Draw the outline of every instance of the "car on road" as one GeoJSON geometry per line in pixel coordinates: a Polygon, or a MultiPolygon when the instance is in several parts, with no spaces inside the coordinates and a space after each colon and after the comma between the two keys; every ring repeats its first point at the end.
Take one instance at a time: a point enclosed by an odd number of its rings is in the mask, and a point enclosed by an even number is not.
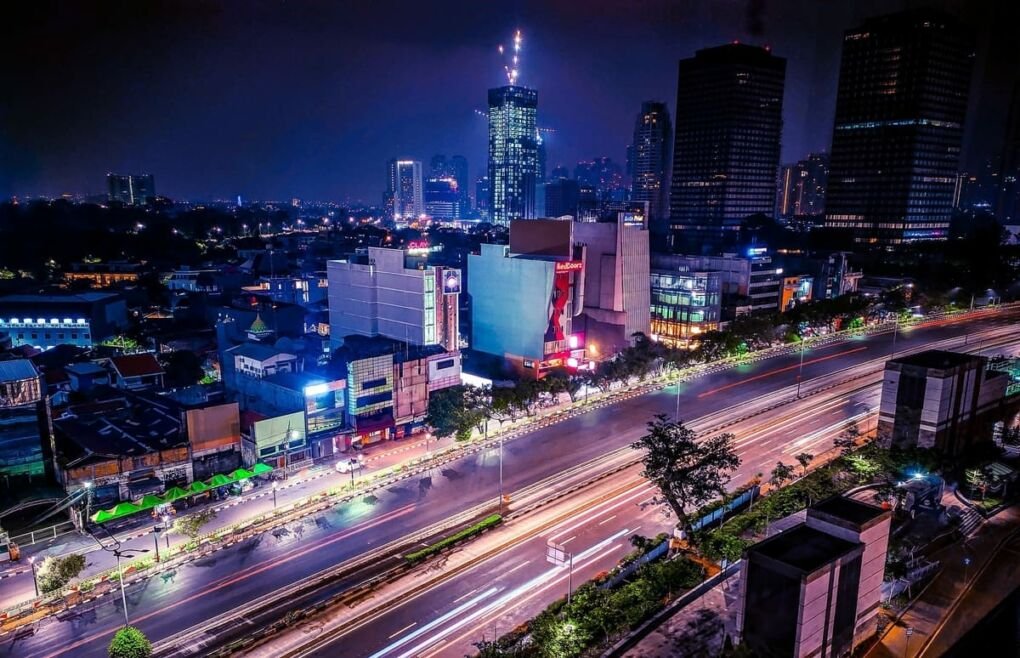
{"type": "Polygon", "coordinates": [[[360,457],[353,457],[346,459],[342,459],[336,463],[336,470],[341,473],[347,473],[363,469],[364,467],[364,463],[360,457]]]}

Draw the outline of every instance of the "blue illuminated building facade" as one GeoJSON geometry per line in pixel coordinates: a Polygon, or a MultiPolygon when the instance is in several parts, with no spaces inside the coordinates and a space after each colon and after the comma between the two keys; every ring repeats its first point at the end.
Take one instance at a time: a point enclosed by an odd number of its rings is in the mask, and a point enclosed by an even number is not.
{"type": "Polygon", "coordinates": [[[967,107],[973,44],[965,29],[951,17],[932,10],[917,10],[873,18],[844,35],[826,204],[825,226],[850,232],[855,242],[888,245],[920,240],[945,239],[948,235],[967,107]]]}
{"type": "Polygon", "coordinates": [[[0,361],[0,479],[0,485],[9,486],[13,480],[45,476],[47,458],[41,430],[45,416],[45,402],[42,394],[41,379],[32,362],[26,359],[0,361]]]}
{"type": "Polygon", "coordinates": [[[537,91],[513,84],[488,90],[489,145],[488,152],[489,211],[490,222],[507,227],[512,219],[530,219],[535,217],[535,199],[539,168],[539,146],[536,122],[537,110],[537,91]]]}
{"type": "Polygon", "coordinates": [[[43,349],[48,349],[61,344],[66,344],[89,348],[122,331],[128,327],[126,301],[117,294],[96,292],[75,294],[38,294],[12,295],[0,298],[0,332],[8,333],[14,346],[27,345],[43,349]]]}

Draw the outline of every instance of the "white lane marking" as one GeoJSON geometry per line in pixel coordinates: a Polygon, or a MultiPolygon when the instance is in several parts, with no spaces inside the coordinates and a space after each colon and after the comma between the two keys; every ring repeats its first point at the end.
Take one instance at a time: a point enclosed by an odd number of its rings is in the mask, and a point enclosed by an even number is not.
{"type": "Polygon", "coordinates": [[[457,603],[466,598],[477,592],[480,588],[476,588],[472,590],[452,601],[452,603],[457,603]]]}
{"type": "Polygon", "coordinates": [[[413,627],[418,623],[413,621],[412,623],[390,635],[387,639],[392,639],[408,630],[413,627]]]}
{"type": "Polygon", "coordinates": [[[506,576],[517,571],[531,563],[530,559],[518,565],[503,573],[502,576],[506,576]]]}
{"type": "Polygon", "coordinates": [[[613,515],[603,520],[598,523],[599,526],[603,525],[617,518],[617,515],[613,515]]]}
{"type": "Polygon", "coordinates": [[[383,649],[373,654],[370,658],[380,658],[410,641],[417,638],[466,610],[476,605],[481,601],[500,591],[498,587],[493,587],[441,616],[428,624],[417,629],[407,636],[389,645],[383,649]]]}
{"type": "Polygon", "coordinates": [[[576,538],[576,534],[575,536],[572,536],[567,539],[560,542],[559,541],[560,545],[565,545],[576,538]]]}
{"type": "Polygon", "coordinates": [[[607,506],[611,507],[615,505],[625,503],[635,498],[647,495],[648,492],[654,490],[651,485],[645,484],[624,492],[598,505],[579,517],[576,517],[576,522],[567,527],[552,533],[544,533],[541,536],[551,541],[558,537],[563,536],[587,524],[591,519],[600,515],[608,510],[600,509],[607,506]]]}

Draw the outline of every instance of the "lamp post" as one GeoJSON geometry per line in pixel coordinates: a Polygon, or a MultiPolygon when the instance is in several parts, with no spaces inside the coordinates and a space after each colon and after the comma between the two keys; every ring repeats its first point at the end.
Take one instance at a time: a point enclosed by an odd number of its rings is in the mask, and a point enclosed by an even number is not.
{"type": "Polygon", "coordinates": [[[169,532],[170,528],[169,521],[170,518],[168,514],[163,514],[162,518],[164,530],[164,537],[167,550],[169,551],[170,546],[169,541],[169,532]]]}
{"type": "Polygon", "coordinates": [[[502,514],[503,510],[503,501],[504,497],[503,492],[503,450],[504,436],[501,432],[499,440],[499,488],[498,513],[502,514]]]}
{"type": "Polygon", "coordinates": [[[93,482],[87,480],[84,484],[86,500],[86,520],[82,523],[83,527],[90,517],[91,513],[91,506],[93,490],[93,482]]]}
{"type": "Polygon", "coordinates": [[[28,559],[32,570],[33,583],[35,591],[35,596],[39,598],[39,591],[35,565],[36,557],[31,555],[28,559]]]}
{"type": "Polygon", "coordinates": [[[159,550],[159,544],[158,540],[159,536],[159,532],[162,530],[162,526],[156,525],[153,532],[155,551],[156,562],[160,562],[161,558],[159,550]]]}
{"type": "Polygon", "coordinates": [[[274,506],[274,510],[276,509],[277,505],[277,494],[278,484],[275,480],[272,485],[272,489],[274,506]]]}
{"type": "MultiPolygon", "coordinates": [[[[124,584],[124,576],[121,564],[121,557],[135,557],[131,551],[112,550],[117,560],[117,568],[120,585],[125,622],[125,626],[130,626],[126,597],[126,592],[124,584]]],[[[149,549],[135,549],[140,553],[147,553],[149,549]]]]}

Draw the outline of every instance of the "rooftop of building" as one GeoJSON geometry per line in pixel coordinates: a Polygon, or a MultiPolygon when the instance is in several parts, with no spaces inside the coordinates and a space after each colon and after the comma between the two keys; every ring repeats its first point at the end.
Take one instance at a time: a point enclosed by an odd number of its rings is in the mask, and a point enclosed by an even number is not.
{"type": "Polygon", "coordinates": [[[0,297],[0,304],[7,304],[12,303],[25,304],[29,303],[38,304],[88,303],[89,304],[121,298],[117,293],[105,292],[83,292],[79,293],[49,293],[27,294],[13,294],[0,297]]]}
{"type": "Polygon", "coordinates": [[[908,355],[891,360],[890,363],[914,366],[932,369],[948,369],[983,361],[982,357],[974,355],[940,350],[928,350],[919,353],[908,355]]]}
{"type": "Polygon", "coordinates": [[[300,392],[304,392],[307,387],[328,383],[327,379],[317,374],[309,372],[281,372],[265,377],[262,381],[267,383],[274,384],[283,388],[300,392]]]}
{"type": "Polygon", "coordinates": [[[748,548],[748,554],[758,554],[784,564],[806,574],[811,573],[859,547],[860,543],[850,542],[811,528],[804,524],[800,524],[790,529],[748,548]]]}
{"type": "Polygon", "coordinates": [[[865,527],[875,520],[890,514],[888,510],[850,498],[842,496],[833,496],[813,505],[808,511],[809,517],[813,512],[817,515],[828,516],[843,520],[859,527],[865,527]]]}
{"type": "Polygon", "coordinates": [[[102,400],[67,407],[54,414],[53,426],[57,442],[57,457],[59,462],[68,467],[76,467],[118,458],[139,456],[186,445],[188,440],[181,417],[181,406],[170,398],[148,395],[120,393],[102,400]]]}
{"type": "Polygon", "coordinates": [[[246,342],[235,347],[227,349],[226,352],[234,356],[239,356],[262,361],[281,355],[294,356],[269,344],[254,342],[246,342]]]}
{"type": "Polygon", "coordinates": [[[95,362],[86,361],[72,364],[65,366],[64,370],[70,374],[78,376],[101,375],[108,374],[107,370],[95,362]]]}
{"type": "Polygon", "coordinates": [[[38,373],[35,367],[31,361],[27,359],[13,359],[0,361],[0,383],[5,383],[21,381],[38,377],[38,373]]]}
{"type": "Polygon", "coordinates": [[[343,344],[336,352],[336,358],[342,362],[347,362],[392,354],[397,362],[419,359],[446,352],[445,348],[439,345],[415,345],[378,335],[369,337],[358,335],[350,335],[343,338],[343,344]]]}
{"type": "Polygon", "coordinates": [[[138,377],[156,375],[164,373],[164,370],[153,353],[140,353],[140,354],[124,355],[111,358],[111,362],[113,366],[122,377],[138,377]]]}

